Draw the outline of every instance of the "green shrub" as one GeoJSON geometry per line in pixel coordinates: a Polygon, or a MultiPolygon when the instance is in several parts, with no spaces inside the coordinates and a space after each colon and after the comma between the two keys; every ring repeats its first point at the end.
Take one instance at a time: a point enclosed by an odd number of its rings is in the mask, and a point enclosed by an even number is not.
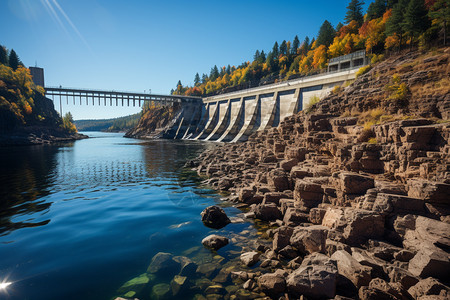
{"type": "Polygon", "coordinates": [[[409,92],[409,90],[406,84],[402,82],[398,74],[394,74],[392,78],[391,83],[385,86],[385,88],[390,94],[388,99],[398,102],[405,100],[409,92]]]}
{"type": "Polygon", "coordinates": [[[320,100],[319,96],[315,95],[311,97],[308,103],[305,108],[305,112],[308,113],[311,111],[313,105],[319,102],[320,100]]]}
{"type": "Polygon", "coordinates": [[[370,138],[369,137],[368,143],[373,144],[377,144],[377,139],[374,137],[370,138]]]}
{"type": "Polygon", "coordinates": [[[359,69],[356,74],[356,78],[357,78],[367,73],[368,72],[372,69],[372,66],[370,65],[366,65],[368,66],[364,66],[359,69]]]}

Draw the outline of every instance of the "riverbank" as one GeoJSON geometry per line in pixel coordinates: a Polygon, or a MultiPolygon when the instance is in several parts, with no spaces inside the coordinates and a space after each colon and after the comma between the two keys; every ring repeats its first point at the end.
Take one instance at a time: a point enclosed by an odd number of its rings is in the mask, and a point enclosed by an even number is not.
{"type": "Polygon", "coordinates": [[[254,294],[264,293],[273,298],[296,299],[302,295],[310,299],[322,298],[397,299],[445,299],[449,298],[450,196],[450,102],[448,82],[449,48],[432,53],[409,53],[402,56],[392,57],[370,69],[349,86],[338,88],[328,97],[310,108],[308,113],[303,112],[285,119],[279,127],[255,133],[245,143],[224,145],[205,152],[196,160],[189,163],[198,173],[210,177],[206,182],[219,190],[231,193],[229,200],[236,202],[238,207],[247,210],[246,217],[253,218],[273,227],[261,234],[262,241],[271,242],[271,248],[253,247],[242,249],[241,265],[246,265],[250,256],[265,269],[263,276],[255,276],[251,268],[233,276],[237,285],[254,294]]]}
{"type": "Polygon", "coordinates": [[[65,130],[61,130],[48,127],[44,127],[30,126],[31,127],[22,128],[19,130],[14,131],[3,134],[0,134],[0,147],[11,146],[22,146],[33,145],[52,144],[62,142],[67,142],[79,140],[88,138],[88,136],[83,134],[77,133],[69,133],[65,130]]]}

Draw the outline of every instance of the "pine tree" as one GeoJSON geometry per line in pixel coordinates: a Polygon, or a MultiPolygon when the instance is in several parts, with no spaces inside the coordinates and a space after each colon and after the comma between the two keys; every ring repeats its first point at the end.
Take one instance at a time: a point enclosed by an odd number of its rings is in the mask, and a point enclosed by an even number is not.
{"type": "Polygon", "coordinates": [[[321,27],[320,28],[319,33],[317,39],[317,46],[324,45],[327,47],[332,43],[336,33],[333,27],[329,21],[325,20],[321,27]]]}
{"type": "Polygon", "coordinates": [[[351,0],[348,6],[347,7],[347,12],[345,18],[346,24],[348,24],[353,20],[355,20],[358,24],[362,24],[363,22],[362,6],[364,3],[363,1],[355,0],[351,0]]]}
{"type": "Polygon", "coordinates": [[[215,81],[219,76],[219,71],[217,65],[215,65],[211,70],[209,78],[211,81],[215,81]]]}
{"type": "Polygon", "coordinates": [[[305,50],[304,56],[305,54],[306,56],[306,53],[310,50],[313,43],[314,43],[314,39],[313,37],[313,42],[312,40],[310,44],[310,40],[308,36],[306,36],[303,43],[303,46],[302,46],[305,50]]]}
{"type": "Polygon", "coordinates": [[[367,12],[367,21],[378,18],[382,17],[384,13],[386,10],[386,1],[384,0],[375,0],[375,2],[372,2],[369,6],[367,12]]]}
{"type": "Polygon", "coordinates": [[[202,82],[203,84],[207,82],[208,80],[208,76],[207,75],[203,73],[202,76],[202,82]]]}
{"type": "Polygon", "coordinates": [[[231,75],[231,67],[228,63],[226,70],[226,73],[229,75],[231,75]]]}
{"type": "Polygon", "coordinates": [[[194,80],[194,85],[197,86],[200,84],[200,78],[199,73],[196,73],[194,80]]]}
{"type": "Polygon", "coordinates": [[[275,43],[272,50],[272,54],[275,59],[277,59],[279,55],[279,47],[277,42],[275,42],[275,43]]]}
{"type": "Polygon", "coordinates": [[[281,55],[286,55],[287,53],[287,45],[285,40],[284,39],[280,45],[279,51],[281,55]]]}
{"type": "Polygon", "coordinates": [[[402,41],[404,34],[403,26],[401,25],[404,19],[404,13],[408,0],[401,0],[393,6],[392,13],[391,17],[390,17],[386,23],[386,27],[385,32],[386,32],[386,36],[391,36],[395,34],[398,35],[400,47],[401,49],[402,41]]]}
{"type": "Polygon", "coordinates": [[[254,61],[258,61],[260,57],[260,53],[259,50],[256,50],[255,55],[254,53],[253,59],[254,61]]]}
{"type": "Polygon", "coordinates": [[[8,56],[6,48],[4,46],[0,45],[0,64],[8,65],[8,56]]]}
{"type": "Polygon", "coordinates": [[[394,7],[394,5],[398,3],[398,0],[387,0],[386,3],[387,10],[388,9],[390,9],[394,7]]]}
{"type": "Polygon", "coordinates": [[[444,46],[446,45],[447,35],[447,27],[450,22],[450,1],[448,0],[437,0],[431,8],[429,14],[429,15],[431,19],[438,21],[436,22],[442,24],[443,32],[444,46]]]}
{"type": "Polygon", "coordinates": [[[344,25],[340,22],[339,22],[336,27],[336,33],[337,33],[341,30],[344,25]]]}
{"type": "Polygon", "coordinates": [[[264,50],[262,50],[260,55],[260,59],[259,62],[262,63],[266,61],[266,56],[264,50]]]}
{"type": "Polygon", "coordinates": [[[410,47],[412,44],[414,37],[419,35],[424,32],[428,29],[430,25],[430,21],[428,18],[428,11],[426,8],[423,0],[410,0],[409,4],[406,9],[404,16],[404,21],[401,25],[403,29],[410,37],[410,47]]]}
{"type": "Polygon", "coordinates": [[[10,51],[9,58],[9,66],[14,70],[16,70],[20,64],[20,61],[18,56],[14,50],[13,49],[10,51]]]}
{"type": "Polygon", "coordinates": [[[300,44],[300,42],[298,36],[296,35],[293,41],[292,47],[291,50],[291,54],[293,54],[293,55],[297,54],[297,49],[299,48],[300,44]]]}

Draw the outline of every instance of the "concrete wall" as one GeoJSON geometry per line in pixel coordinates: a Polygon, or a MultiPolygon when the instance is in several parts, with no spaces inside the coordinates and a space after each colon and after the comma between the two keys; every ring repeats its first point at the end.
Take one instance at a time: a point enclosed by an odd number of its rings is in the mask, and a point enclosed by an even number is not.
{"type": "Polygon", "coordinates": [[[177,123],[177,129],[176,138],[216,141],[221,142],[232,142],[245,141],[251,133],[276,126],[285,118],[294,114],[307,107],[311,99],[315,96],[322,98],[329,94],[335,86],[341,85],[346,81],[355,79],[356,69],[307,77],[284,82],[239,91],[205,98],[202,103],[191,108],[189,103],[184,103],[182,115],[177,123]]]}

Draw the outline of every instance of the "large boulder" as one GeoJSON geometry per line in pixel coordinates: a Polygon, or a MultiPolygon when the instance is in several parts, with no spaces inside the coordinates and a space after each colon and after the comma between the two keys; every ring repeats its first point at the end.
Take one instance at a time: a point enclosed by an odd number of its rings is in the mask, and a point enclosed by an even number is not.
{"type": "Polygon", "coordinates": [[[250,251],[252,252],[248,252],[241,254],[240,259],[243,264],[247,266],[252,266],[258,262],[259,260],[259,253],[255,251],[250,251]]]}
{"type": "MultiPolygon", "coordinates": [[[[374,187],[374,180],[372,177],[361,175],[357,173],[351,172],[340,172],[337,176],[338,189],[343,192],[347,194],[357,194],[361,195],[365,194],[367,190],[374,187]]],[[[332,177],[336,177],[335,173],[332,177]]]]}
{"type": "Polygon", "coordinates": [[[260,204],[256,205],[253,211],[254,211],[256,218],[257,218],[261,220],[268,221],[279,219],[281,219],[281,213],[276,204],[274,203],[269,203],[265,204],[260,204]]]}
{"type": "Polygon", "coordinates": [[[429,248],[438,247],[445,249],[450,249],[450,224],[425,217],[420,216],[416,218],[414,225],[410,224],[409,229],[405,229],[404,239],[403,244],[405,248],[412,249],[417,251],[421,249],[425,246],[429,248]]]}
{"type": "Polygon", "coordinates": [[[294,191],[294,199],[301,204],[302,207],[310,208],[319,206],[317,205],[322,202],[323,198],[323,190],[321,185],[314,183],[301,179],[297,179],[295,184],[294,191]]]}
{"type": "Polygon", "coordinates": [[[376,239],[382,237],[384,233],[384,217],[377,212],[347,207],[343,209],[334,209],[330,208],[326,213],[322,221],[323,226],[342,232],[347,243],[352,244],[358,244],[363,243],[370,238],[376,239]]]}
{"type": "Polygon", "coordinates": [[[337,250],[331,257],[331,259],[336,260],[339,274],[342,275],[348,279],[358,288],[362,286],[367,286],[371,280],[371,270],[373,269],[367,266],[364,266],[357,261],[354,257],[347,252],[343,250],[337,250]]]}
{"type": "Polygon", "coordinates": [[[283,220],[284,224],[289,225],[299,225],[299,224],[308,222],[309,216],[309,214],[304,213],[302,210],[294,207],[290,207],[289,209],[288,207],[284,215],[283,220]]]}
{"type": "Polygon", "coordinates": [[[302,227],[296,227],[290,239],[291,245],[303,253],[308,254],[316,252],[325,252],[325,244],[327,237],[329,229],[323,226],[319,225],[312,225],[314,226],[302,227]]]}
{"type": "Polygon", "coordinates": [[[213,234],[206,237],[202,240],[202,244],[206,247],[215,250],[217,250],[227,245],[229,242],[228,238],[221,236],[213,234]]]}
{"type": "Polygon", "coordinates": [[[431,203],[449,204],[450,184],[443,183],[425,180],[423,179],[410,179],[407,184],[408,190],[408,196],[415,198],[418,198],[431,203]]]}
{"type": "Polygon", "coordinates": [[[300,297],[302,295],[313,298],[334,298],[336,293],[337,276],[338,270],[337,272],[336,262],[325,255],[318,253],[309,255],[305,258],[299,268],[292,272],[286,279],[287,290],[296,297],[300,297]]]}
{"type": "Polygon", "coordinates": [[[436,247],[434,248],[423,248],[409,261],[409,265],[408,269],[413,275],[421,277],[421,278],[432,277],[438,278],[444,280],[448,280],[450,277],[450,262],[448,253],[436,247]]]}
{"type": "Polygon", "coordinates": [[[286,282],[284,277],[279,274],[275,273],[266,273],[268,274],[264,274],[258,278],[258,285],[261,289],[262,290],[269,295],[275,296],[279,294],[284,292],[286,287],[286,282]]]}
{"type": "Polygon", "coordinates": [[[275,169],[270,171],[267,177],[267,182],[269,186],[273,187],[276,191],[280,192],[291,189],[290,188],[289,179],[286,172],[282,169],[275,169]]]}
{"type": "Polygon", "coordinates": [[[227,216],[223,209],[217,206],[211,206],[206,208],[201,212],[202,222],[208,227],[218,229],[225,227],[227,224],[231,223],[230,219],[227,216]]]}
{"type": "Polygon", "coordinates": [[[408,291],[414,299],[417,299],[424,296],[435,295],[444,295],[448,297],[450,297],[450,289],[449,287],[444,285],[435,279],[430,277],[425,279],[421,280],[415,285],[411,287],[410,287],[408,291]]]}
{"type": "Polygon", "coordinates": [[[272,247],[274,251],[278,251],[289,245],[291,236],[292,236],[293,232],[293,227],[283,226],[277,229],[275,233],[273,238],[272,247]]]}

